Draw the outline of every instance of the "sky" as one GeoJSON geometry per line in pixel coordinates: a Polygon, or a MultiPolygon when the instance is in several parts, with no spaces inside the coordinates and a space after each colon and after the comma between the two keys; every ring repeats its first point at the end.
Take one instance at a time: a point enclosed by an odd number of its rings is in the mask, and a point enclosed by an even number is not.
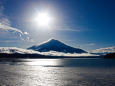
{"type": "Polygon", "coordinates": [[[110,47],[115,46],[115,34],[114,36],[115,30],[115,1],[113,0],[0,0],[0,47],[12,47],[27,48],[33,45],[39,44],[52,38],[59,40],[70,46],[83,49],[87,51],[91,51],[99,48],[110,47]],[[38,19],[38,14],[48,13],[47,14],[50,19],[50,21],[46,22],[46,20],[44,21],[48,24],[40,25],[42,21],[42,20],[38,19]]]}

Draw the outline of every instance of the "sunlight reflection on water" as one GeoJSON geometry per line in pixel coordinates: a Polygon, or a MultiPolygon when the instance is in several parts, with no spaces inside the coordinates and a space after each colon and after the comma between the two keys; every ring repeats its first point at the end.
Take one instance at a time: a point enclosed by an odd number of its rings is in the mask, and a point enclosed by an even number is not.
{"type": "Polygon", "coordinates": [[[114,86],[115,82],[115,60],[97,59],[18,59],[16,60],[9,60],[9,62],[4,60],[0,62],[0,86],[39,86],[114,86]]]}
{"type": "Polygon", "coordinates": [[[115,67],[115,60],[111,59],[101,59],[103,58],[97,59],[98,58],[94,59],[96,58],[90,59],[92,58],[88,59],[78,58],[80,59],[16,59],[4,60],[0,60],[0,64],[13,65],[32,65],[36,66],[34,65],[38,66],[42,66],[49,67],[47,66],[52,67],[115,67]]]}
{"type": "Polygon", "coordinates": [[[114,86],[115,82],[115,68],[99,68],[95,67],[97,68],[83,67],[46,67],[31,65],[6,65],[0,64],[0,86],[114,86]]]}
{"type": "Polygon", "coordinates": [[[52,60],[45,59],[41,59],[36,61],[26,63],[29,65],[45,65],[49,66],[54,65],[58,65],[59,63],[59,62],[52,60]]]}

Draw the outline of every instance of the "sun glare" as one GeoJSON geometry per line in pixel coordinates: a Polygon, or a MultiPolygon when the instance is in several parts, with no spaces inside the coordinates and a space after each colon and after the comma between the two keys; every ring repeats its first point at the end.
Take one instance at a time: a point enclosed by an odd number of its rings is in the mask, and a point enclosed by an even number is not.
{"type": "Polygon", "coordinates": [[[37,23],[42,26],[48,26],[49,22],[50,24],[51,19],[47,13],[39,13],[37,17],[36,18],[37,23]]]}

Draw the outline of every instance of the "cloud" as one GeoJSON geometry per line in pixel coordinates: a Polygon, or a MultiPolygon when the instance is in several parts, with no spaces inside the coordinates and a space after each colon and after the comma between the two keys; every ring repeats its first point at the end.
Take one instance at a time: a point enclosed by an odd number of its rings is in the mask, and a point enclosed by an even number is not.
{"type": "Polygon", "coordinates": [[[14,53],[27,54],[38,54],[52,56],[69,56],[74,57],[79,56],[77,57],[84,56],[100,56],[98,55],[87,53],[80,53],[82,54],[75,53],[71,54],[73,53],[66,53],[53,51],[45,52],[40,52],[32,50],[24,49],[13,47],[0,47],[0,53],[11,53],[9,54],[14,53]]]}
{"type": "Polygon", "coordinates": [[[69,42],[76,41],[76,39],[73,39],[69,40],[65,40],[69,42]]]}
{"type": "Polygon", "coordinates": [[[26,39],[28,40],[27,41],[32,42],[34,42],[34,40],[29,38],[27,39],[27,38],[29,35],[29,33],[27,31],[23,32],[19,29],[11,26],[12,23],[9,19],[4,13],[3,10],[4,12],[4,8],[1,4],[0,9],[0,37],[4,37],[6,38],[4,39],[4,38],[2,40],[2,41],[10,43],[8,42],[14,42],[18,40],[21,41],[19,40],[24,41],[25,40],[26,42],[26,39]],[[13,38],[14,36],[17,37],[16,40],[13,38]],[[12,41],[9,41],[8,39],[12,39],[12,41]],[[7,39],[6,41],[5,39],[7,39]],[[12,32],[12,33],[11,34],[11,32],[12,32]],[[18,33],[17,34],[17,32],[18,32],[18,33]]]}
{"type": "Polygon", "coordinates": [[[97,45],[94,43],[89,43],[91,44],[85,44],[89,46],[97,45]]]}
{"type": "Polygon", "coordinates": [[[33,50],[30,50],[24,49],[13,47],[0,47],[0,53],[11,53],[9,54],[14,53],[27,54],[39,54],[41,53],[33,50]]]}
{"type": "Polygon", "coordinates": [[[30,42],[34,42],[34,40],[29,37],[27,37],[27,41],[30,42]]]}
{"type": "Polygon", "coordinates": [[[16,28],[12,27],[11,26],[11,22],[3,13],[3,11],[4,7],[2,6],[0,6],[0,29],[5,30],[12,30],[18,32],[22,34],[22,31],[16,28]]]}
{"type": "Polygon", "coordinates": [[[97,44],[94,43],[91,43],[87,44],[82,44],[82,46],[93,46],[97,44]]]}
{"type": "Polygon", "coordinates": [[[56,27],[52,27],[56,30],[65,31],[82,31],[78,29],[79,28],[73,27],[71,25],[71,27],[67,25],[57,25],[56,27]]]}
{"type": "Polygon", "coordinates": [[[0,29],[7,30],[11,30],[16,31],[22,34],[22,31],[16,28],[14,28],[10,26],[6,25],[2,23],[0,23],[0,29]]]}
{"type": "Polygon", "coordinates": [[[71,29],[58,29],[56,30],[68,31],[79,31],[81,30],[71,29]]]}
{"type": "Polygon", "coordinates": [[[109,47],[97,49],[92,51],[94,53],[114,53],[115,51],[115,46],[111,47],[109,47]]]}
{"type": "Polygon", "coordinates": [[[69,56],[74,57],[79,56],[77,57],[86,56],[100,56],[98,55],[87,53],[80,53],[82,54],[76,53],[66,53],[53,51],[48,51],[50,52],[39,52],[43,55],[54,56],[69,56]]]}
{"type": "Polygon", "coordinates": [[[28,35],[29,33],[25,31],[23,34],[28,35]]]}

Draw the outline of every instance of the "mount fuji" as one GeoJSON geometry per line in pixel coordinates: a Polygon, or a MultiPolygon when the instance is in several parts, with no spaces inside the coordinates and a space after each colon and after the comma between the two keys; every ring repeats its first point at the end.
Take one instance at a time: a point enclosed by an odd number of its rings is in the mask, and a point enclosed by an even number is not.
{"type": "Polygon", "coordinates": [[[54,39],[51,39],[47,41],[42,43],[43,44],[38,45],[34,45],[34,46],[27,48],[30,49],[41,52],[46,52],[53,51],[67,53],[87,53],[87,52],[81,49],[72,47],[67,45],[63,43],[58,40],[54,39]]]}

